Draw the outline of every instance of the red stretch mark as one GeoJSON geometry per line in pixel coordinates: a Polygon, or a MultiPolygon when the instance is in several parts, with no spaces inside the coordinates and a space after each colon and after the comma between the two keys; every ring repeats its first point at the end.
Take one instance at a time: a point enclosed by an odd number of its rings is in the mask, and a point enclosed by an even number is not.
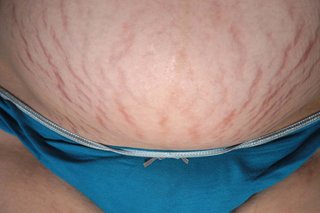
{"type": "Polygon", "coordinates": [[[200,136],[200,131],[199,129],[201,125],[199,124],[200,123],[196,124],[188,129],[188,133],[191,138],[192,142],[195,143],[199,143],[200,141],[199,142],[200,136]]]}
{"type": "Polygon", "coordinates": [[[308,80],[311,78],[313,72],[316,70],[315,67],[320,61],[320,59],[319,57],[317,61],[316,59],[316,62],[312,64],[311,68],[307,69],[308,68],[304,68],[303,73],[307,73],[306,77],[301,80],[292,87],[289,91],[287,96],[291,96],[293,92],[299,89],[298,85],[299,86],[304,85],[307,81],[308,80]]]}
{"type": "Polygon", "coordinates": [[[308,59],[311,52],[311,51],[316,44],[318,39],[320,38],[319,36],[320,30],[320,24],[317,29],[315,34],[315,38],[313,40],[309,41],[308,45],[306,49],[301,58],[297,64],[293,69],[295,69],[305,62],[308,59]]]}
{"type": "Polygon", "coordinates": [[[57,37],[55,30],[54,30],[51,26],[49,31],[51,36],[53,40],[54,45],[64,54],[65,54],[65,49],[64,51],[63,45],[62,45],[57,37]]]}
{"type": "Polygon", "coordinates": [[[14,4],[13,3],[11,9],[12,13],[11,11],[12,17],[12,21],[13,19],[14,24],[19,25],[16,13],[16,8],[14,4]]]}
{"type": "Polygon", "coordinates": [[[64,31],[67,31],[68,25],[68,18],[66,14],[65,7],[65,2],[66,2],[65,0],[61,0],[59,6],[61,17],[63,27],[64,31]]]}
{"type": "Polygon", "coordinates": [[[39,44],[44,55],[47,59],[49,65],[50,65],[55,76],[57,81],[57,87],[58,89],[61,93],[68,101],[72,103],[72,101],[70,97],[68,95],[64,89],[65,85],[65,84],[62,78],[58,72],[57,69],[57,67],[53,64],[51,55],[48,52],[46,48],[40,38],[39,33],[37,30],[36,37],[36,38],[39,44]]]}
{"type": "MultiPolygon", "coordinates": [[[[240,114],[246,109],[253,98],[255,98],[255,96],[254,96],[257,92],[259,87],[258,87],[263,75],[263,72],[261,68],[259,67],[256,72],[256,73],[255,77],[251,83],[251,85],[249,89],[249,94],[247,98],[248,98],[246,102],[241,106],[238,112],[238,114],[240,114]]],[[[255,109],[253,108],[248,112],[251,112],[255,109]]]]}
{"type": "Polygon", "coordinates": [[[301,38],[303,30],[305,26],[305,25],[304,21],[302,24],[303,25],[298,27],[294,38],[293,45],[296,46],[298,42],[301,38]]]}
{"type": "Polygon", "coordinates": [[[144,137],[141,132],[138,128],[136,124],[133,120],[133,119],[128,113],[122,103],[115,98],[113,99],[117,106],[117,109],[118,111],[129,125],[133,127],[134,127],[135,133],[138,138],[143,139],[144,137]]]}
{"type": "Polygon", "coordinates": [[[91,100],[87,94],[82,91],[83,90],[79,88],[77,84],[74,84],[75,88],[76,88],[77,92],[79,95],[80,99],[85,99],[85,102],[87,102],[87,104],[91,104],[91,100]]]}
{"type": "Polygon", "coordinates": [[[47,11],[47,7],[44,5],[44,1],[41,1],[42,7],[43,8],[41,12],[41,18],[43,23],[46,29],[48,26],[47,19],[48,21],[47,13],[48,15],[47,11]]]}
{"type": "Polygon", "coordinates": [[[158,122],[158,123],[162,130],[163,129],[167,129],[168,121],[168,116],[166,115],[162,115],[159,121],[158,122]]]}
{"type": "Polygon", "coordinates": [[[34,64],[34,61],[30,53],[30,51],[29,44],[27,40],[23,34],[21,28],[22,26],[23,28],[23,22],[19,23],[17,18],[15,6],[13,3],[12,8],[12,18],[14,22],[17,26],[19,35],[22,40],[23,44],[24,44],[25,48],[24,50],[29,61],[33,64],[34,64]],[[21,27],[19,27],[20,25],[21,23],[21,27]]]}
{"type": "Polygon", "coordinates": [[[69,124],[71,129],[74,133],[78,133],[78,131],[76,125],[67,117],[65,115],[63,119],[67,120],[69,124]]]}
{"type": "Polygon", "coordinates": [[[66,61],[67,68],[71,75],[76,79],[83,85],[87,85],[86,84],[77,74],[72,68],[71,64],[68,57],[66,55],[65,59],[65,63],[66,61]]]}
{"type": "Polygon", "coordinates": [[[112,123],[111,119],[107,116],[106,112],[105,112],[98,106],[97,108],[96,106],[97,113],[96,111],[96,116],[95,116],[99,123],[105,128],[106,128],[107,131],[110,131],[109,124],[112,123]],[[106,120],[107,122],[104,121],[106,120]]]}
{"type": "Polygon", "coordinates": [[[120,113],[128,124],[134,127],[136,127],[136,125],[132,118],[128,113],[122,103],[121,104],[118,100],[114,99],[115,104],[116,102],[118,112],[120,113]]]}
{"type": "Polygon", "coordinates": [[[283,74],[284,69],[288,63],[288,59],[290,50],[292,49],[292,45],[290,43],[285,49],[282,60],[282,62],[275,75],[277,76],[281,74],[282,72],[283,74]]]}
{"type": "Polygon", "coordinates": [[[221,131],[225,129],[234,119],[237,113],[235,112],[238,110],[232,110],[231,112],[226,115],[228,116],[225,116],[223,120],[217,125],[216,126],[215,128],[220,131],[221,129],[221,131]]]}
{"type": "Polygon", "coordinates": [[[29,60],[33,65],[34,63],[34,61],[30,53],[29,49],[29,45],[26,39],[23,35],[20,28],[19,29],[18,31],[21,38],[25,46],[25,49],[24,49],[27,56],[29,60]]]}
{"type": "Polygon", "coordinates": [[[30,69],[22,58],[18,53],[17,56],[21,63],[29,72],[33,73],[31,69],[30,69]]]}
{"type": "Polygon", "coordinates": [[[237,70],[239,70],[235,72],[240,79],[243,79],[244,69],[247,56],[247,52],[245,48],[245,46],[242,40],[243,35],[242,34],[239,28],[232,24],[229,30],[230,35],[231,33],[232,38],[235,42],[237,47],[237,51],[239,56],[239,61],[237,65],[237,70]]]}
{"type": "MultiPolygon", "coordinates": [[[[71,75],[83,85],[86,85],[85,81],[81,79],[73,69],[70,62],[69,57],[68,57],[66,52],[61,43],[57,37],[55,30],[51,27],[50,30],[50,34],[53,40],[53,44],[60,50],[64,57],[64,61],[68,70],[71,75]]],[[[84,74],[88,75],[87,73],[84,74]]]]}

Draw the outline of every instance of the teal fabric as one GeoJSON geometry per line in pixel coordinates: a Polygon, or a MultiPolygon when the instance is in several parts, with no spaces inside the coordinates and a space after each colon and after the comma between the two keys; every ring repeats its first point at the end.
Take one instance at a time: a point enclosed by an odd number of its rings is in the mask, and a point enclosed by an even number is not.
{"type": "Polygon", "coordinates": [[[189,158],[189,164],[185,164],[181,160],[173,159],[165,159],[156,161],[148,167],[143,168],[146,158],[126,156],[107,151],[102,151],[89,148],[63,137],[39,123],[21,111],[11,102],[0,97],[0,129],[17,136],[20,140],[40,162],[55,174],[80,191],[104,211],[110,213],[161,213],[165,212],[176,213],[210,213],[215,212],[220,213],[229,212],[242,204],[251,196],[273,185],[287,177],[302,165],[316,151],[320,144],[320,120],[313,123],[289,135],[280,138],[269,143],[254,147],[236,150],[220,155],[207,157],[189,158]]]}

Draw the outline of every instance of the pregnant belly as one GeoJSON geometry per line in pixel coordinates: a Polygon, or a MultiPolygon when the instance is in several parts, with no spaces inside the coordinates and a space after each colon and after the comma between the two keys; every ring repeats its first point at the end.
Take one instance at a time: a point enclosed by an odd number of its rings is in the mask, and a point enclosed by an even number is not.
{"type": "Polygon", "coordinates": [[[317,110],[300,111],[310,104],[320,99],[320,2],[315,0],[303,1],[247,1],[232,5],[227,1],[204,1],[198,2],[186,1],[164,2],[142,1],[138,4],[130,1],[90,3],[86,1],[68,2],[27,2],[19,5],[16,1],[3,1],[1,9],[1,35],[0,39],[1,75],[0,84],[42,114],[61,126],[84,137],[104,144],[155,149],[202,149],[233,145],[272,132],[317,110]]]}

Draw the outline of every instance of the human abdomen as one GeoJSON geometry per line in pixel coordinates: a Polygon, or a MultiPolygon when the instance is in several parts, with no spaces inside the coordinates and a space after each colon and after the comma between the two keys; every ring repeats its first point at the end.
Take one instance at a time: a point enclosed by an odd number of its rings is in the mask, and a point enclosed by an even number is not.
{"type": "MultiPolygon", "coordinates": [[[[308,103],[320,97],[320,2],[315,0],[303,1],[261,1],[232,3],[235,1],[172,1],[168,2],[140,1],[138,5],[131,1],[112,2],[64,1],[36,3],[27,0],[25,4],[19,4],[14,1],[3,1],[1,15],[1,37],[2,55],[6,55],[9,62],[7,74],[18,76],[39,103],[32,106],[38,111],[60,125],[73,132],[98,142],[111,145],[158,149],[201,149],[232,145],[266,134],[274,127],[286,118],[292,115],[308,103]]],[[[17,96],[28,103],[28,99],[18,91],[17,96]]],[[[1,83],[4,87],[7,81],[3,77],[1,83]]]]}

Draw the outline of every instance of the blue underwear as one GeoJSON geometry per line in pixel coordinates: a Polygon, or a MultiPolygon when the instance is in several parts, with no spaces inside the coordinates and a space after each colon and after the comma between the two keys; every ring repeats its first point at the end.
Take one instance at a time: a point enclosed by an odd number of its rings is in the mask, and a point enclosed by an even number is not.
{"type": "Polygon", "coordinates": [[[174,213],[227,213],[238,207],[253,195],[264,190],[289,176],[311,157],[320,145],[320,112],[313,114],[302,120],[280,130],[267,135],[232,146],[205,150],[182,151],[174,150],[154,150],[104,145],[84,138],[69,131],[57,125],[38,113],[4,89],[0,88],[0,129],[18,137],[25,147],[46,167],[69,184],[76,188],[87,197],[97,206],[107,213],[161,213],[165,212],[174,213]]]}

